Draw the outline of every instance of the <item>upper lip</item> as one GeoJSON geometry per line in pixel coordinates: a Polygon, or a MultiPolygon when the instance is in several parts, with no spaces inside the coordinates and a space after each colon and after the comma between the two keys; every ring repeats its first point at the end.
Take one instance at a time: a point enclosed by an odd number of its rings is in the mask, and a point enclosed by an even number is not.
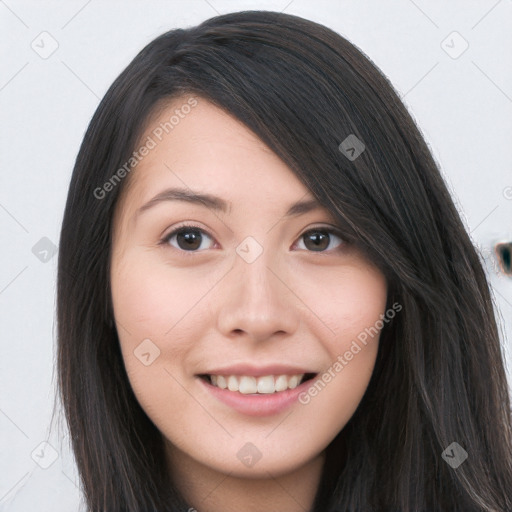
{"type": "Polygon", "coordinates": [[[255,366],[251,364],[236,364],[238,365],[227,366],[206,371],[200,375],[220,375],[224,376],[228,375],[249,376],[258,377],[272,375],[295,375],[311,373],[317,373],[310,369],[306,369],[303,367],[279,364],[273,364],[262,366],[255,366]]]}

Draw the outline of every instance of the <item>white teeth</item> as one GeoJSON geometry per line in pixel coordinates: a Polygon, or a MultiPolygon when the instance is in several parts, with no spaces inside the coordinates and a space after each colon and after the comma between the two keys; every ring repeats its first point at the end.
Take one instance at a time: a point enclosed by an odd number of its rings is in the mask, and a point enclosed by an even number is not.
{"type": "Polygon", "coordinates": [[[296,388],[298,386],[299,382],[299,376],[294,375],[294,376],[291,377],[288,382],[288,387],[292,389],[296,388]]]}
{"type": "Polygon", "coordinates": [[[257,391],[257,385],[256,378],[248,376],[242,376],[239,380],[238,390],[240,393],[247,394],[256,393],[257,391]]]}
{"type": "Polygon", "coordinates": [[[229,376],[227,380],[227,386],[230,391],[238,391],[239,387],[238,381],[237,377],[233,376],[229,376]]]}
{"type": "Polygon", "coordinates": [[[271,375],[268,376],[260,377],[257,382],[257,392],[263,394],[267,394],[274,393],[275,391],[274,381],[274,377],[271,375]]]}
{"type": "Polygon", "coordinates": [[[251,376],[237,376],[231,375],[227,376],[217,375],[210,375],[211,382],[214,386],[231,391],[237,391],[243,394],[270,394],[296,388],[302,381],[304,374],[297,375],[281,375],[275,376],[271,375],[263,376],[258,378],[251,376]]]}
{"type": "Polygon", "coordinates": [[[276,380],[275,385],[275,389],[277,392],[286,390],[288,387],[288,379],[286,375],[280,375],[276,380]]]}

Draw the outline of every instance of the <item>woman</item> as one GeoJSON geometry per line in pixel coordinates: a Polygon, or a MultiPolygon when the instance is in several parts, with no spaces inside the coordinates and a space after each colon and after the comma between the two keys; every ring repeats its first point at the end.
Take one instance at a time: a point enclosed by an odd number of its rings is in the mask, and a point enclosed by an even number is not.
{"type": "Polygon", "coordinates": [[[489,289],[483,269],[425,141],[388,81],[363,53],[335,32],[307,20],[282,13],[250,11],[218,16],[190,29],[169,31],[146,46],[110,87],[89,125],[73,171],[61,234],[58,283],[58,358],[59,386],[88,508],[95,511],[269,510],[292,511],[512,511],[511,410],[504,365],[489,289]]]}

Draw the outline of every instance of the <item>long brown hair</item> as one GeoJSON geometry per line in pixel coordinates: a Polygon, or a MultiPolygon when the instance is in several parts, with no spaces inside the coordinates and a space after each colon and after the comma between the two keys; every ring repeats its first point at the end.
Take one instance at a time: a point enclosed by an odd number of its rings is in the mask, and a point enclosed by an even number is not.
{"type": "Polygon", "coordinates": [[[189,93],[212,102],[244,123],[274,151],[339,222],[348,238],[358,244],[388,277],[389,303],[399,302],[404,309],[382,330],[376,366],[366,393],[351,420],[330,444],[313,511],[512,511],[512,434],[510,398],[489,286],[480,261],[422,135],[388,80],[360,50],[332,30],[296,16],[266,11],[246,11],[214,17],[193,28],[168,31],[147,45],[112,84],[93,116],[76,159],[65,210],[60,241],[58,276],[58,386],[89,511],[134,512],[187,510],[187,505],[173,486],[164,455],[163,437],[138,404],[127,378],[113,321],[109,281],[112,219],[119,195],[129,178],[122,180],[101,198],[97,192],[130,157],[144,125],[158,101],[189,93]],[[456,470],[441,455],[455,441],[469,456],[456,470]],[[352,134],[364,143],[364,151],[354,160],[340,150],[340,143],[352,134]]]}

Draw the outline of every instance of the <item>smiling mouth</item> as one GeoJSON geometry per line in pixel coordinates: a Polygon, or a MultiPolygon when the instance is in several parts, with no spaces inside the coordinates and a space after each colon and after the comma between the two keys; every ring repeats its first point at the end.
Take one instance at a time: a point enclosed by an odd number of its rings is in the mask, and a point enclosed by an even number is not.
{"type": "Polygon", "coordinates": [[[210,385],[222,389],[243,394],[273,394],[295,388],[301,384],[315,377],[317,373],[304,373],[306,374],[284,375],[268,375],[259,377],[240,375],[198,375],[210,385]]]}

